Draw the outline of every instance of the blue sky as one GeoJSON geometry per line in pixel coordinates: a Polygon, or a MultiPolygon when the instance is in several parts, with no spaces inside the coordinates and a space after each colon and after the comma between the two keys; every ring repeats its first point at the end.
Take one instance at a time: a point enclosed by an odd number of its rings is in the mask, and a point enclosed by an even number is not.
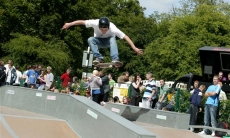
{"type": "MultiPolygon", "coordinates": [[[[172,8],[173,7],[179,7],[180,5],[180,3],[178,3],[182,0],[139,0],[141,6],[146,8],[145,13],[146,17],[147,16],[151,14],[155,11],[157,11],[161,13],[164,12],[169,12],[172,8]]],[[[230,0],[225,0],[225,1],[230,3],[230,0]]]]}

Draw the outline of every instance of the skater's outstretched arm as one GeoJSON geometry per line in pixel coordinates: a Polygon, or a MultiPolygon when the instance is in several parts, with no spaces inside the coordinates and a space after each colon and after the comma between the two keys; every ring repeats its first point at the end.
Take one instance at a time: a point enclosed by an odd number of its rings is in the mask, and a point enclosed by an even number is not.
{"type": "Polygon", "coordinates": [[[76,20],[78,21],[74,21],[69,23],[65,23],[63,27],[61,28],[63,29],[67,29],[72,26],[81,25],[85,25],[85,20],[76,20]]]}
{"type": "Polygon", "coordinates": [[[126,34],[124,38],[134,51],[139,55],[141,55],[143,53],[142,49],[138,49],[133,43],[131,39],[130,39],[126,34]]]}

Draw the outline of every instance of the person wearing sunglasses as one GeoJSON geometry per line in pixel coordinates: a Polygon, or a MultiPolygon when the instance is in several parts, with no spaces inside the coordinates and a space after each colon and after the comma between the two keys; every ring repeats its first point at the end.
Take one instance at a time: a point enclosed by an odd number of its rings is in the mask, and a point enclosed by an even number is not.
{"type": "Polygon", "coordinates": [[[62,29],[67,29],[72,26],[79,25],[85,25],[87,28],[92,27],[94,30],[94,36],[89,38],[88,39],[88,43],[92,51],[95,58],[95,59],[93,62],[93,64],[97,64],[101,62],[103,62],[103,55],[99,52],[98,48],[110,48],[110,55],[113,63],[115,63],[115,64],[120,62],[119,59],[117,44],[116,40],[116,36],[120,38],[121,39],[125,39],[132,49],[139,55],[143,53],[142,49],[139,49],[135,46],[130,38],[120,30],[111,22],[109,20],[107,17],[101,17],[100,19],[90,20],[77,20],[69,23],[65,23],[62,29]]]}

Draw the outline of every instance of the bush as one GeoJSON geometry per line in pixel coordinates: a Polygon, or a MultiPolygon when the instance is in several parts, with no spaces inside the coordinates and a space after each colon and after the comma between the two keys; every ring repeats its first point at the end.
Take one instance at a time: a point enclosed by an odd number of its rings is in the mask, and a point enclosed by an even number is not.
{"type": "Polygon", "coordinates": [[[230,124],[230,109],[229,111],[230,104],[230,100],[228,100],[220,102],[219,109],[219,116],[220,114],[219,119],[218,121],[222,122],[222,121],[227,123],[230,124]]]}
{"type": "MultiPolygon", "coordinates": [[[[228,100],[220,102],[219,107],[219,111],[220,115],[218,119],[218,122],[222,122],[222,121],[227,123],[230,124],[230,109],[229,111],[230,104],[230,100],[228,100]]],[[[190,104],[189,99],[191,95],[187,90],[181,90],[181,92],[179,102],[179,106],[177,110],[178,112],[183,113],[188,113],[189,108],[190,104]]],[[[205,103],[207,99],[203,94],[201,103],[202,107],[202,112],[200,113],[198,113],[197,120],[197,125],[203,125],[204,123],[204,109],[205,103]]],[[[176,97],[176,93],[174,96],[176,97]]],[[[175,97],[175,101],[176,103],[176,99],[175,97]]]]}
{"type": "MultiPolygon", "coordinates": [[[[190,104],[189,99],[191,95],[187,90],[181,90],[179,102],[179,106],[178,109],[175,109],[179,112],[184,113],[188,113],[189,108],[190,104]]],[[[176,104],[176,99],[178,98],[175,98],[175,102],[176,104]]]]}

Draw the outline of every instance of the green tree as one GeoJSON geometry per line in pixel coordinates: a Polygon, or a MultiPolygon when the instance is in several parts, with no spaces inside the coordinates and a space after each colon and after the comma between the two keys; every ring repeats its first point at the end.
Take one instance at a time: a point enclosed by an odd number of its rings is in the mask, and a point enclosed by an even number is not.
{"type": "MultiPolygon", "coordinates": [[[[138,47],[143,48],[154,39],[155,35],[154,30],[156,26],[152,19],[146,19],[143,12],[144,8],[139,5],[138,0],[121,1],[119,0],[86,0],[82,1],[62,0],[52,0],[48,2],[44,0],[32,0],[28,1],[24,0],[16,0],[12,1],[2,0],[0,7],[0,45],[4,47],[4,49],[0,48],[1,53],[0,58],[11,57],[11,54],[6,47],[10,41],[20,41],[13,35],[18,34],[29,37],[36,38],[47,44],[60,44],[60,48],[63,42],[67,46],[68,52],[68,63],[75,71],[80,73],[83,69],[81,68],[82,56],[82,52],[87,49],[87,38],[93,35],[93,30],[85,28],[84,26],[73,27],[66,31],[60,30],[65,22],[69,22],[80,19],[95,19],[102,16],[106,16],[131,38],[138,47]]],[[[137,57],[132,50],[131,52],[126,42],[118,41],[120,54],[120,58],[125,64],[123,69],[119,70],[120,72],[128,69],[132,69],[132,73],[143,69],[143,65],[133,60],[141,61],[143,57],[137,57]]],[[[22,48],[19,43],[18,45],[14,45],[14,49],[18,50],[22,48]]],[[[105,58],[109,60],[108,50],[101,52],[106,54],[105,58]]],[[[29,56],[25,55],[22,59],[29,60],[29,56]]],[[[62,52],[61,49],[56,49],[55,52],[62,52]]],[[[54,70],[59,67],[53,66],[54,70]]],[[[17,53],[19,51],[13,51],[17,53]]],[[[23,62],[19,63],[23,65],[23,62]]],[[[45,65],[47,63],[41,63],[45,65]]],[[[61,71],[65,72],[65,69],[61,71]]]]}
{"type": "Polygon", "coordinates": [[[8,59],[10,58],[18,65],[25,65],[23,66],[34,64],[36,63],[45,65],[46,66],[51,66],[52,68],[55,67],[54,73],[59,74],[68,67],[69,67],[70,56],[69,55],[70,51],[68,50],[68,46],[62,41],[58,40],[47,43],[42,40],[38,38],[25,35],[18,34],[13,36],[15,37],[8,42],[2,45],[2,48],[5,53],[9,56],[4,57],[4,59],[8,59]]]}
{"type": "Polygon", "coordinates": [[[223,14],[223,11],[219,10],[219,6],[206,4],[202,4],[197,6],[194,10],[192,14],[185,14],[182,16],[169,16],[172,18],[169,20],[166,19],[167,24],[162,20],[158,25],[159,29],[163,24],[169,27],[166,29],[161,28],[158,32],[168,32],[168,34],[161,35],[148,46],[145,51],[145,57],[151,65],[151,67],[156,73],[157,78],[163,77],[169,79],[176,78],[182,75],[186,74],[190,72],[200,74],[201,72],[198,52],[198,48],[208,45],[209,46],[230,46],[230,39],[229,41],[230,33],[229,34],[230,28],[228,25],[230,23],[229,16],[223,14]]]}

